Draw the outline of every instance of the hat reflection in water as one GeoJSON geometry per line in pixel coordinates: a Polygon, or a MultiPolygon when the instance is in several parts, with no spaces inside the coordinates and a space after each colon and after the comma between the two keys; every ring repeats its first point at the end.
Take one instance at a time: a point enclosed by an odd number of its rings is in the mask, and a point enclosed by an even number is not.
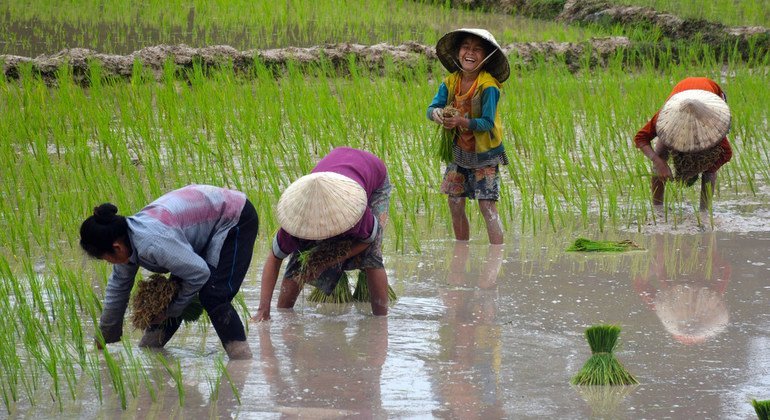
{"type": "Polygon", "coordinates": [[[654,301],[657,315],[666,330],[678,341],[686,345],[699,343],[717,335],[725,330],[728,324],[729,316],[726,304],[719,293],[707,287],[694,287],[690,285],[679,284],[658,292],[654,301]]]}
{"type": "Polygon", "coordinates": [[[717,251],[715,238],[712,234],[707,243],[696,242],[686,245],[676,240],[667,244],[665,235],[657,235],[650,249],[653,256],[650,262],[649,273],[635,276],[634,287],[642,299],[655,313],[666,331],[677,341],[686,345],[691,345],[705,342],[725,331],[729,322],[729,309],[723,297],[730,279],[731,269],[730,263],[722,259],[717,251]]]}

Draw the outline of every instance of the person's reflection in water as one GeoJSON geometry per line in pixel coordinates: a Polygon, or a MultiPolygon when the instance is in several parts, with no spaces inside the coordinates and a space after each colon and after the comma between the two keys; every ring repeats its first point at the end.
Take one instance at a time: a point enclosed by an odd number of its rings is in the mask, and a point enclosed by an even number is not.
{"type": "Polygon", "coordinates": [[[678,341],[686,345],[701,343],[717,335],[725,330],[728,324],[729,312],[723,297],[730,279],[731,268],[730,263],[722,259],[717,249],[715,235],[711,234],[703,237],[708,239],[708,243],[700,246],[698,240],[692,242],[676,241],[667,246],[664,235],[657,235],[651,248],[652,258],[648,272],[636,276],[633,287],[659,318],[666,330],[678,341]],[[689,250],[684,246],[693,246],[689,250]]]}
{"type": "Polygon", "coordinates": [[[445,407],[435,411],[435,416],[443,418],[482,419],[505,418],[499,389],[501,356],[500,326],[497,322],[497,279],[502,262],[503,245],[489,245],[486,256],[479,271],[474,270],[475,259],[471,260],[468,242],[457,242],[454,248],[454,254],[448,275],[448,287],[440,294],[446,309],[444,322],[439,332],[441,350],[438,369],[438,388],[445,407]],[[470,259],[472,265],[467,268],[470,259]]]}
{"type": "Polygon", "coordinates": [[[388,320],[385,316],[352,320],[338,318],[327,319],[310,324],[312,329],[301,323],[286,324],[282,328],[282,346],[274,346],[268,324],[260,325],[260,354],[266,379],[271,390],[276,410],[289,417],[334,418],[346,417],[365,418],[386,418],[387,414],[382,407],[380,383],[382,368],[387,355],[388,343],[388,320]]]}

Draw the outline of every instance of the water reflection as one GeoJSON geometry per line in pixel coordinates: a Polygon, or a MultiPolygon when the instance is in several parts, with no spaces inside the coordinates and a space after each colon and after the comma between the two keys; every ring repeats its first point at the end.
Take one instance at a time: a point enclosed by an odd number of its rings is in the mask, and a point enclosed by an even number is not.
{"type": "MultiPolygon", "coordinates": [[[[169,373],[159,365],[147,374],[157,383],[138,393],[135,399],[129,399],[127,409],[121,409],[115,400],[115,406],[108,404],[100,407],[99,415],[93,417],[106,418],[114,418],[125,417],[127,412],[135,414],[136,418],[234,418],[239,414],[240,404],[247,379],[257,362],[252,360],[235,360],[221,364],[213,358],[201,359],[188,354],[173,356],[165,350],[149,350],[145,352],[151,354],[157,351],[160,357],[166,358],[172,368],[179,362],[182,370],[181,381],[181,388],[169,377],[169,373]]],[[[72,407],[76,410],[60,417],[73,418],[92,417],[88,411],[80,407],[72,407]]]]}
{"type": "Polygon", "coordinates": [[[293,323],[280,326],[280,342],[274,342],[268,323],[259,324],[260,352],[264,376],[270,389],[271,404],[286,417],[336,418],[349,416],[359,418],[386,418],[387,414],[383,408],[380,388],[382,367],[386,358],[388,349],[388,317],[367,317],[353,322],[340,318],[326,319],[310,328],[304,323],[293,323]]]}
{"type": "Polygon", "coordinates": [[[497,321],[497,279],[502,261],[503,245],[489,245],[485,259],[470,259],[471,249],[467,243],[457,242],[447,277],[447,289],[439,292],[446,311],[439,333],[440,350],[437,362],[436,388],[443,407],[434,411],[434,415],[441,417],[471,419],[505,418],[503,399],[500,387],[500,376],[502,356],[501,329],[497,321]],[[474,266],[480,260],[482,265],[477,271],[474,266]]]}
{"type": "Polygon", "coordinates": [[[642,299],[656,314],[664,327],[674,339],[683,344],[690,345],[704,342],[725,331],[729,320],[729,312],[724,297],[731,274],[731,265],[718,253],[716,237],[713,233],[704,236],[688,237],[675,237],[663,235],[656,235],[650,248],[652,257],[648,271],[636,276],[633,284],[642,299]]]}

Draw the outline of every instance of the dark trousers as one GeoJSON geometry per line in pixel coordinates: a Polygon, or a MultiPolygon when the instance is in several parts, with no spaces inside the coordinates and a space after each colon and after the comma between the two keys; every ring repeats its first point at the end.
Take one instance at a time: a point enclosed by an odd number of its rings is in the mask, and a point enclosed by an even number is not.
{"type": "MultiPolygon", "coordinates": [[[[209,279],[199,292],[199,300],[206,311],[221,342],[225,345],[232,341],[245,341],[246,337],[243,324],[232,304],[232,300],[238,292],[250,265],[259,225],[257,213],[252,203],[247,200],[240,217],[237,225],[230,229],[221,250],[218,264],[216,268],[209,266],[211,273],[209,279]]],[[[169,318],[164,324],[150,327],[149,330],[164,329],[164,333],[160,345],[164,345],[178,329],[182,321],[178,318],[169,318]]]]}

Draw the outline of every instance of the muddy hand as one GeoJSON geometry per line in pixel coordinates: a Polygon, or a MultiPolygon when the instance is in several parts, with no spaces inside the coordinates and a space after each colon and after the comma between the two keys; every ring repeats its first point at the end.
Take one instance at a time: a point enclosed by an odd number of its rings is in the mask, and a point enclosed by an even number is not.
{"type": "Polygon", "coordinates": [[[666,162],[661,160],[660,162],[655,162],[655,171],[658,176],[665,181],[669,181],[673,178],[673,174],[669,166],[666,162]]]}
{"type": "Polygon", "coordinates": [[[269,310],[259,309],[258,308],[256,315],[254,315],[251,319],[252,321],[257,322],[262,322],[270,320],[270,314],[269,310]]]}
{"type": "Polygon", "coordinates": [[[431,113],[431,119],[438,124],[443,125],[444,120],[443,115],[443,111],[439,108],[435,108],[431,113]]]}
{"type": "Polygon", "coordinates": [[[448,129],[452,129],[460,127],[462,127],[462,123],[465,119],[464,117],[460,116],[451,116],[453,117],[448,117],[443,119],[443,124],[444,128],[448,129]]]}

